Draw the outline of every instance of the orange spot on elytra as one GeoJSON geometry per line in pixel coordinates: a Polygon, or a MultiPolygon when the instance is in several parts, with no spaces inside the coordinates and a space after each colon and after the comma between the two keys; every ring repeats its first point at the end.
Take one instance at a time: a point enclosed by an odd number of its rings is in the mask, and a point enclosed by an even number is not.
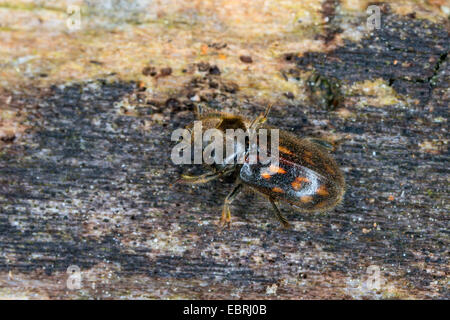
{"type": "Polygon", "coordinates": [[[285,174],[286,172],[285,170],[279,167],[272,165],[270,165],[269,170],[270,172],[274,173],[285,174]]]}
{"type": "Polygon", "coordinates": [[[296,181],[293,181],[291,184],[294,190],[296,190],[300,189],[301,183],[296,181]]]}
{"type": "Polygon", "coordinates": [[[293,153],[288,149],[284,147],[280,146],[279,147],[279,151],[282,153],[292,155],[293,153]]]}
{"type": "Polygon", "coordinates": [[[271,178],[271,174],[266,172],[264,173],[263,174],[262,172],[261,177],[265,179],[270,179],[271,178]]]}
{"type": "Polygon", "coordinates": [[[272,191],[278,193],[284,193],[284,192],[281,188],[277,187],[272,188],[272,191]]]}
{"type": "Polygon", "coordinates": [[[303,196],[301,197],[300,198],[301,202],[306,203],[311,202],[313,198],[312,196],[303,196]]]}
{"type": "Polygon", "coordinates": [[[393,195],[389,195],[388,199],[389,201],[393,201],[395,199],[393,195]]]}
{"type": "Polygon", "coordinates": [[[329,193],[326,187],[326,186],[323,185],[319,187],[316,191],[316,193],[322,196],[326,196],[330,194],[329,193]]]}
{"type": "Polygon", "coordinates": [[[302,184],[302,183],[306,183],[311,181],[307,178],[305,177],[296,177],[294,181],[291,184],[294,190],[299,190],[302,184]]]}
{"type": "Polygon", "coordinates": [[[285,170],[279,167],[273,165],[269,165],[271,166],[267,169],[269,170],[266,169],[260,174],[262,178],[266,179],[270,179],[272,175],[277,174],[285,174],[286,172],[285,170]]]}

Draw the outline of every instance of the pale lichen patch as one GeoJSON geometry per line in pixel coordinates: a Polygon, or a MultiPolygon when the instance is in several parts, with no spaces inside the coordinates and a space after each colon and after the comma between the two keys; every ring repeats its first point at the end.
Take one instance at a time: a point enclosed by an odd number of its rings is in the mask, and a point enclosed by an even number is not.
{"type": "Polygon", "coordinates": [[[343,90],[346,91],[347,95],[352,99],[356,100],[356,105],[360,107],[368,105],[382,107],[393,105],[400,103],[403,101],[399,95],[386,81],[381,79],[373,80],[366,80],[361,82],[357,82],[349,86],[343,86],[343,90]]]}
{"type": "Polygon", "coordinates": [[[434,155],[440,154],[444,151],[443,150],[447,148],[448,140],[443,139],[445,140],[426,140],[422,141],[419,145],[420,150],[423,152],[431,154],[436,154],[434,155]]]}

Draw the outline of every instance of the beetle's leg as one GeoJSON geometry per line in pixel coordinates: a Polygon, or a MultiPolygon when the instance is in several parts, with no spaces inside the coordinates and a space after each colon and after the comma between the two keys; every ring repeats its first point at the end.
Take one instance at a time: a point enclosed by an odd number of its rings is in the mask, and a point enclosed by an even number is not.
{"type": "Polygon", "coordinates": [[[266,109],[264,113],[264,114],[261,115],[254,119],[250,125],[250,129],[256,129],[259,125],[264,123],[267,119],[267,117],[273,105],[274,104],[270,104],[266,109]]]}
{"type": "Polygon", "coordinates": [[[287,229],[291,227],[291,226],[287,220],[281,213],[277,206],[275,201],[273,199],[269,199],[273,207],[274,211],[274,213],[276,217],[280,222],[283,226],[283,227],[287,229]]]}
{"type": "Polygon", "coordinates": [[[209,172],[204,174],[196,176],[183,174],[180,179],[175,182],[177,183],[200,184],[206,183],[215,179],[216,179],[221,176],[221,172],[209,172]]]}
{"type": "Polygon", "coordinates": [[[226,224],[227,225],[229,226],[231,221],[231,214],[229,206],[233,201],[237,195],[238,195],[242,188],[242,183],[238,183],[234,188],[227,196],[224,201],[224,203],[222,211],[222,215],[220,220],[220,224],[223,228],[226,224]]]}
{"type": "Polygon", "coordinates": [[[208,172],[204,174],[196,176],[184,174],[182,174],[180,179],[179,179],[174,183],[178,183],[199,184],[203,184],[218,178],[223,175],[230,173],[236,169],[228,169],[230,168],[219,171],[213,172],[208,172]]]}
{"type": "Polygon", "coordinates": [[[315,138],[307,138],[307,140],[324,149],[327,151],[335,151],[335,146],[330,142],[323,139],[315,138]]]}

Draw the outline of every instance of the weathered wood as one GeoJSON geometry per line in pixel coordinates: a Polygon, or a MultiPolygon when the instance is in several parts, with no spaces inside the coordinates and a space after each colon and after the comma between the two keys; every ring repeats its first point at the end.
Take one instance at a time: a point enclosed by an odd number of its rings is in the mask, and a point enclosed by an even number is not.
{"type": "Polygon", "coordinates": [[[218,181],[202,186],[171,185],[187,167],[174,166],[170,160],[171,132],[192,120],[192,94],[215,80],[220,94],[202,97],[211,107],[232,106],[234,112],[252,117],[265,107],[236,99],[236,86],[222,82],[220,75],[209,74],[180,85],[180,90],[164,103],[139,101],[140,89],[135,83],[103,80],[55,86],[30,92],[6,92],[12,96],[11,108],[27,111],[29,130],[23,141],[3,143],[0,154],[0,294],[23,297],[78,298],[288,298],[448,298],[449,216],[447,126],[449,95],[448,32],[439,25],[389,14],[384,21],[384,27],[360,42],[349,42],[328,53],[310,53],[299,58],[291,58],[292,70],[314,70],[327,79],[349,85],[355,81],[383,78],[401,94],[410,97],[410,103],[385,106],[356,106],[352,96],[345,95],[345,110],[355,116],[349,119],[308,102],[274,106],[269,123],[302,135],[332,134],[344,140],[334,155],[345,173],[348,188],[343,203],[330,212],[318,214],[299,214],[286,205],[281,210],[295,227],[291,230],[281,230],[269,211],[271,205],[253,194],[240,195],[233,205],[232,229],[219,231],[217,225],[223,199],[232,187],[229,182],[218,181]],[[81,290],[69,290],[66,285],[67,267],[77,265],[82,271],[83,281],[81,290]],[[367,288],[368,266],[380,267],[382,282],[379,290],[367,288]],[[132,113],[123,105],[124,97],[131,101],[132,113]],[[162,120],[153,114],[163,114],[162,120]]]}

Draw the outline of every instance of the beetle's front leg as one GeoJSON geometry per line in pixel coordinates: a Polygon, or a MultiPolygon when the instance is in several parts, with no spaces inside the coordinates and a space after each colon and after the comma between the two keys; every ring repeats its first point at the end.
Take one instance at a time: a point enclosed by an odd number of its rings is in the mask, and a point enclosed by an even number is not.
{"type": "Polygon", "coordinates": [[[196,176],[192,175],[182,174],[180,179],[178,179],[175,183],[175,184],[179,183],[196,184],[203,184],[218,178],[223,175],[225,175],[231,173],[235,169],[225,168],[219,171],[209,172],[208,172],[204,174],[196,176]]]}
{"type": "Polygon", "coordinates": [[[233,201],[237,195],[238,195],[242,188],[242,183],[238,183],[234,188],[227,196],[224,201],[224,203],[222,211],[222,215],[220,220],[220,224],[223,228],[226,225],[230,226],[231,218],[231,214],[229,206],[233,201]]]}

